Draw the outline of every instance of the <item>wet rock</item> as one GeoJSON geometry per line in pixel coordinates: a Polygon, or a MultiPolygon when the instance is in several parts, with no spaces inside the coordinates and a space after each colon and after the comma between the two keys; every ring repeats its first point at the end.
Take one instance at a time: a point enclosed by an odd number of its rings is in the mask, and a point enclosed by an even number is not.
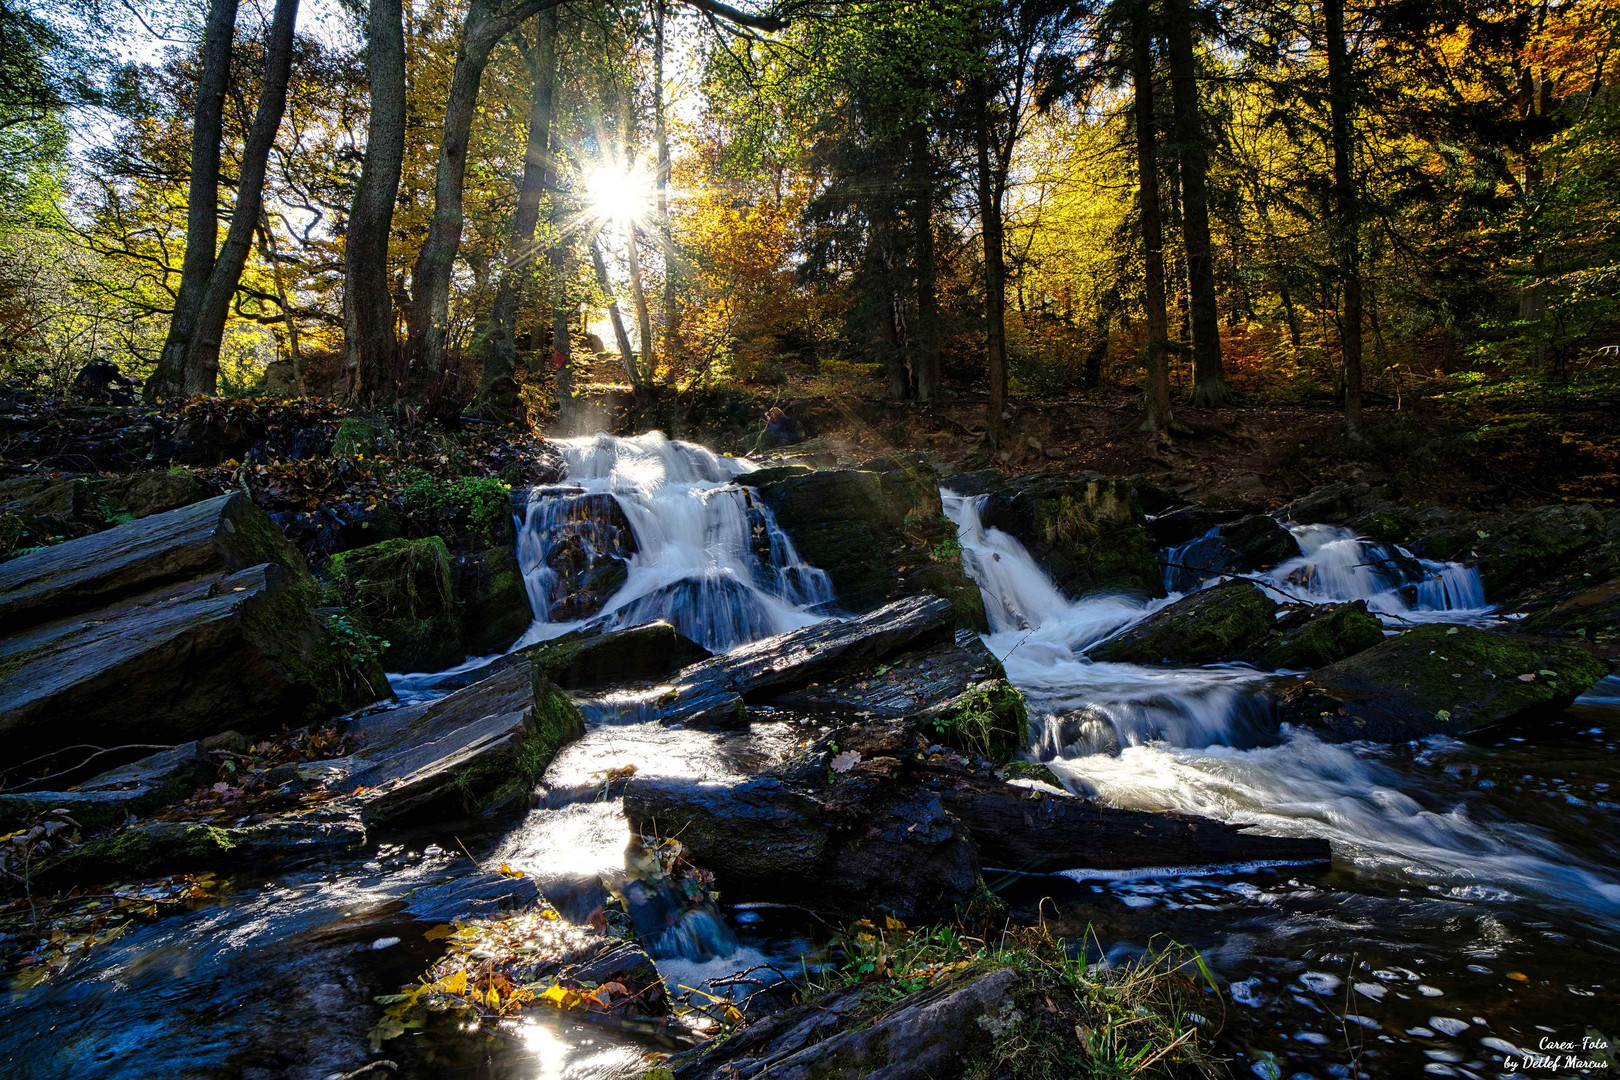
{"type": "Polygon", "coordinates": [[[512,547],[503,545],[476,552],[454,555],[451,568],[452,586],[467,654],[474,656],[505,652],[527,629],[534,620],[521,570],[512,547]]]}
{"type": "Polygon", "coordinates": [[[903,655],[889,663],[856,665],[856,670],[821,679],[811,687],[773,699],[771,703],[782,707],[852,709],[880,717],[916,716],[927,724],[944,744],[995,759],[1003,759],[1028,745],[1028,717],[1021,694],[1006,681],[1004,668],[974,633],[959,633],[956,640],[903,655]]]}
{"type": "Polygon", "coordinates": [[[1578,649],[1535,638],[1437,624],[1417,627],[1319,671],[1285,693],[1281,707],[1284,720],[1308,726],[1334,741],[1357,739],[1396,742],[1437,734],[1461,735],[1562,708],[1609,672],[1607,664],[1578,649]]]}
{"type": "Polygon", "coordinates": [[[334,555],[328,564],[330,573],[346,605],[362,619],[367,629],[387,642],[382,661],[390,671],[413,672],[438,670],[452,666],[465,658],[460,617],[452,587],[449,552],[443,540],[436,536],[417,540],[403,539],[390,540],[334,555]]]}
{"type": "Polygon", "coordinates": [[[1250,573],[1271,567],[1301,554],[1300,547],[1290,532],[1269,515],[1253,514],[1214,527],[1200,537],[1177,548],[1169,554],[1175,564],[1168,566],[1170,587],[1179,591],[1193,589],[1213,575],[1250,573]]]}
{"type": "Polygon", "coordinates": [[[1166,660],[1184,663],[1210,663],[1235,659],[1262,643],[1273,630],[1277,605],[1254,585],[1244,581],[1231,581],[1187,596],[1090,651],[1091,659],[1108,662],[1153,663],[1166,660]]]}
{"type": "Polygon", "coordinates": [[[0,815],[24,817],[47,813],[60,807],[85,830],[94,830],[123,821],[127,816],[143,816],[160,807],[185,799],[198,788],[213,782],[217,773],[216,762],[194,742],[189,742],[102,773],[67,791],[0,792],[0,815]]]}
{"type": "Polygon", "coordinates": [[[848,620],[830,620],[788,633],[762,639],[685,668],[672,679],[672,688],[656,702],[664,722],[680,721],[694,726],[733,727],[745,725],[744,702],[765,702],[802,688],[824,672],[854,669],[876,663],[903,650],[953,640],[954,609],[947,600],[933,596],[909,597],[848,620]]]}
{"type": "Polygon", "coordinates": [[[533,907],[542,900],[540,891],[531,877],[518,877],[487,871],[480,871],[442,884],[421,889],[409,896],[406,907],[407,914],[424,922],[445,923],[495,916],[511,910],[533,907]]]}
{"type": "Polygon", "coordinates": [[[1017,538],[1067,595],[1076,598],[1089,593],[1120,592],[1152,596],[1165,595],[1159,569],[1147,536],[1145,519],[1128,480],[1084,474],[1031,474],[989,491],[981,515],[985,525],[998,528],[1017,538]]]}
{"type": "Polygon", "coordinates": [[[1307,670],[1332,664],[1384,642],[1383,625],[1367,611],[1365,601],[1357,601],[1317,608],[1308,607],[1291,612],[1276,623],[1276,633],[1247,657],[1261,667],[1274,669],[1307,670]]]}
{"type": "Polygon", "coordinates": [[[549,516],[550,544],[545,556],[545,564],[554,575],[548,617],[553,621],[582,620],[597,614],[628,578],[628,560],[639,550],[634,533],[617,498],[608,493],[589,493],[577,488],[557,488],[535,493],[546,498],[539,511],[549,516]]]}
{"type": "Polygon", "coordinates": [[[917,462],[869,462],[874,468],[803,471],[791,469],[762,470],[738,479],[756,490],[805,561],[828,572],[839,605],[857,612],[869,611],[899,597],[927,592],[950,599],[962,626],[987,629],[980,590],[963,572],[955,527],[944,517],[935,475],[917,462]]]}
{"type": "MultiPolygon", "coordinates": [[[[271,562],[248,568],[163,586],[100,608],[38,624],[0,640],[0,733],[19,756],[86,741],[104,745],[199,738],[230,727],[255,733],[318,720],[376,699],[388,690],[379,665],[352,646],[313,605],[315,584],[271,562]]],[[[32,611],[48,610],[53,603],[46,590],[35,598],[32,611]]],[[[64,589],[75,590],[70,562],[64,589]]],[[[85,570],[85,587],[97,576],[85,570]]]]}
{"type": "Polygon", "coordinates": [[[107,882],[155,877],[184,871],[215,868],[230,861],[230,855],[235,845],[224,830],[206,824],[178,822],[154,822],[134,825],[109,835],[87,841],[41,867],[39,874],[41,880],[52,884],[72,881],[107,882]]]}
{"type": "Polygon", "coordinates": [[[1301,524],[1344,524],[1362,514],[1387,506],[1392,493],[1387,487],[1377,487],[1365,482],[1340,481],[1321,486],[1284,507],[1279,513],[1279,517],[1301,524]]]}
{"type": "Polygon", "coordinates": [[[541,774],[562,746],[584,734],[584,719],[568,696],[548,679],[543,668],[521,660],[502,666],[480,681],[433,702],[360,718],[353,730],[363,743],[355,766],[342,783],[361,789],[351,800],[368,825],[391,820],[436,804],[458,804],[464,811],[490,813],[527,802],[541,774]]]}
{"type": "Polygon", "coordinates": [[[1101,754],[1116,756],[1120,753],[1121,747],[1118,731],[1105,712],[1092,706],[1080,707],[1060,710],[1044,718],[1034,750],[1035,757],[1042,762],[1065,758],[1101,754]]]}
{"type": "Polygon", "coordinates": [[[439,687],[455,689],[482,681],[506,667],[532,664],[543,668],[549,680],[567,691],[583,690],[662,679],[681,668],[709,658],[709,652],[680,633],[668,623],[660,621],[596,634],[576,631],[499,658],[487,666],[438,682],[439,687]]]}
{"type": "Polygon", "coordinates": [[[874,990],[860,986],[835,993],[822,1001],[796,1006],[748,1025],[725,1040],[677,1055],[663,1066],[677,1080],[751,1080],[767,1076],[774,1080],[815,1080],[835,1076],[860,1076],[894,1080],[920,1080],[959,1075],[966,1056],[991,1044],[988,1022],[1001,1014],[1024,977],[1012,968],[976,970],[881,1005],[871,1000],[874,990]]]}
{"type": "Polygon", "coordinates": [[[1554,634],[1579,637],[1592,641],[1602,641],[1612,637],[1620,622],[1620,578],[1612,578],[1602,584],[1579,593],[1546,610],[1531,615],[1519,625],[1527,632],[1554,634]]]}

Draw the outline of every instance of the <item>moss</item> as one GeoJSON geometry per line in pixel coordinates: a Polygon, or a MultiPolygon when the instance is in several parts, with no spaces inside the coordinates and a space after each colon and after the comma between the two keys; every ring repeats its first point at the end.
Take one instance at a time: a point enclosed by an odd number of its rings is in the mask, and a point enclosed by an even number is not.
{"type": "Polygon", "coordinates": [[[398,538],[335,555],[328,564],[342,600],[356,612],[368,630],[388,643],[383,657],[392,670],[434,670],[454,664],[465,656],[461,641],[461,624],[452,589],[449,552],[443,540],[437,536],[414,540],[398,538]]]}
{"type": "Polygon", "coordinates": [[[430,531],[450,539],[466,537],[483,546],[505,545],[513,540],[511,493],[507,484],[495,477],[466,477],[453,481],[440,480],[425,473],[418,473],[405,481],[403,492],[406,514],[430,531]]]}
{"type": "Polygon", "coordinates": [[[1004,780],[1034,780],[1060,788],[1064,787],[1060,778],[1045,764],[1014,759],[997,770],[997,774],[1004,780]]]}
{"type": "Polygon", "coordinates": [[[394,438],[386,423],[380,419],[352,416],[342,420],[334,437],[331,453],[333,457],[356,457],[376,454],[392,447],[394,443],[394,438]]]}
{"type": "Polygon", "coordinates": [[[374,701],[385,691],[388,684],[374,653],[356,649],[340,625],[331,620],[332,613],[319,613],[315,608],[318,590],[312,579],[286,579],[275,583],[243,610],[244,629],[288,679],[304,689],[308,701],[295,722],[323,719],[374,701]]]}
{"type": "Polygon", "coordinates": [[[207,825],[188,823],[159,823],[128,828],[112,835],[90,840],[41,868],[43,879],[101,882],[150,877],[217,865],[236,847],[224,830],[207,825]]]}
{"type": "Polygon", "coordinates": [[[1276,604],[1248,582],[1234,581],[1196,593],[1173,604],[1145,622],[1091,651],[1091,658],[1110,662],[1152,663],[1167,659],[1180,662],[1203,663],[1235,659],[1263,640],[1273,631],[1276,604]]]}
{"type": "Polygon", "coordinates": [[[585,723],[583,715],[570,697],[552,682],[541,665],[535,664],[532,670],[533,706],[516,754],[508,763],[476,773],[469,771],[456,778],[469,807],[484,812],[494,812],[527,799],[547,768],[564,746],[585,735],[585,723]]]}
{"type": "Polygon", "coordinates": [[[1379,644],[1384,640],[1382,625],[1366,610],[1364,601],[1335,605],[1321,611],[1301,628],[1283,635],[1262,654],[1262,666],[1280,669],[1306,670],[1326,666],[1379,644]]]}

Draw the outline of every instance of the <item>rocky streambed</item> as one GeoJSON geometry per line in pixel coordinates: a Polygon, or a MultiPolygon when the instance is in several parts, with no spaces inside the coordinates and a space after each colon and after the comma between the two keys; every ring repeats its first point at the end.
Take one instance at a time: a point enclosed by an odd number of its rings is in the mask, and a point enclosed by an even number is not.
{"type": "Polygon", "coordinates": [[[1283,509],[1195,506],[1140,480],[1067,475],[938,474],[920,458],[831,468],[780,460],[761,468],[655,435],[556,442],[546,474],[491,516],[476,499],[426,500],[382,543],[300,552],[242,492],[187,504],[0,563],[0,727],[14,751],[0,800],[13,893],[1,932],[9,986],[0,1057],[17,1076],[742,1076],[1083,1074],[1143,1045],[1166,1074],[1493,1075],[1522,1049],[1612,1025],[1620,858],[1615,713],[1605,690],[1619,522],[1581,506],[1483,520],[1411,509],[1367,485],[1338,485],[1283,509]]]}

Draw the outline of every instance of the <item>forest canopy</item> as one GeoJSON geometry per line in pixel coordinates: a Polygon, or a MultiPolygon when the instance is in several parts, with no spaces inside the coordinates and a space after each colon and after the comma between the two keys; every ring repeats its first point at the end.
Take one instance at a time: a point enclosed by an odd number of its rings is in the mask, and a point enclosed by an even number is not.
{"type": "Polygon", "coordinates": [[[1614,88],[1620,9],[1612,0],[1321,2],[813,0],[728,4],[712,0],[476,0],[401,4],[399,0],[136,0],[122,5],[0,0],[0,361],[6,378],[60,391],[90,362],[116,363],[152,401],[216,393],[308,394],[377,407],[424,405],[502,420],[544,417],[591,386],[799,385],[820,392],[928,400],[979,395],[994,445],[1008,396],[1059,398],[1099,383],[1141,389],[1149,429],[1167,426],[1174,410],[1255,396],[1339,401],[1355,437],[1361,404],[1482,380],[1606,378],[1620,363],[1620,99],[1614,88]]]}

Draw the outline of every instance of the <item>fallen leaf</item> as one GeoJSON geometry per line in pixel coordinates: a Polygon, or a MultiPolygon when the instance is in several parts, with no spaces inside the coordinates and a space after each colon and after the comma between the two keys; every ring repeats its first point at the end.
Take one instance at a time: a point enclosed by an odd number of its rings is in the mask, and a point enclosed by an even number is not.
{"type": "Polygon", "coordinates": [[[859,751],[851,750],[840,753],[833,758],[830,764],[832,771],[840,774],[849,772],[863,759],[859,751]]]}
{"type": "Polygon", "coordinates": [[[1517,676],[1518,680],[1529,683],[1535,681],[1537,677],[1535,673],[1527,673],[1517,676]]]}

